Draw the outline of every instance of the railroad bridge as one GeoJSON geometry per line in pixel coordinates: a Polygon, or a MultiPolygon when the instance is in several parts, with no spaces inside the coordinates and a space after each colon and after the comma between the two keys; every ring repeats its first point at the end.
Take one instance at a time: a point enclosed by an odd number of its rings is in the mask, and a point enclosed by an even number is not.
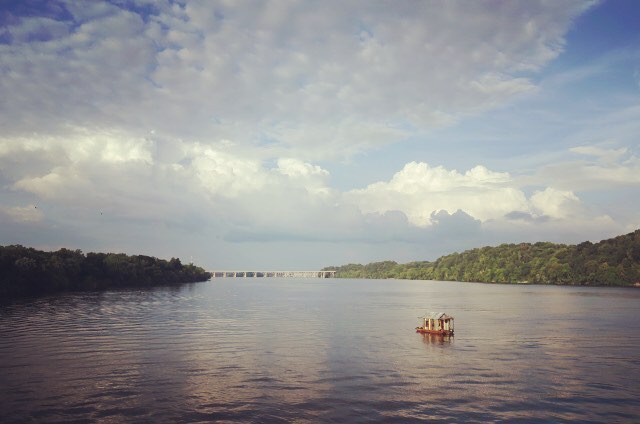
{"type": "Polygon", "coordinates": [[[211,271],[213,278],[272,278],[276,277],[281,278],[335,278],[336,271],[221,271],[211,271]]]}

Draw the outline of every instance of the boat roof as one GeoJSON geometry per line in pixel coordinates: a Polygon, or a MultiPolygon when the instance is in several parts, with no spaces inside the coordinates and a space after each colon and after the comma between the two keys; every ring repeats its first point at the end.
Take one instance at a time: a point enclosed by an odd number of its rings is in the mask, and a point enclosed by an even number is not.
{"type": "Polygon", "coordinates": [[[428,312],[422,317],[418,317],[420,318],[433,319],[453,319],[453,317],[446,314],[447,313],[441,312],[428,312]]]}

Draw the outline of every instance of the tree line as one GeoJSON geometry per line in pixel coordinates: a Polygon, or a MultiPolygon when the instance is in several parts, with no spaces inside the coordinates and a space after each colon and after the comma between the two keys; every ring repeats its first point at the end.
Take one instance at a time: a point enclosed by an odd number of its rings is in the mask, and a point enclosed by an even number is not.
{"type": "Polygon", "coordinates": [[[611,285],[619,286],[640,284],[640,229],[632,233],[594,243],[588,241],[575,245],[556,244],[547,242],[511,244],[505,244],[495,247],[483,247],[443,256],[432,262],[422,261],[400,264],[393,261],[376,262],[365,265],[351,264],[324,268],[327,270],[335,270],[338,278],[390,278],[499,283],[519,283],[581,285],[611,285]]]}
{"type": "Polygon", "coordinates": [[[201,268],[191,264],[185,265],[176,257],[168,261],[145,255],[128,255],[120,253],[91,253],[83,254],[81,250],[62,249],[52,252],[42,251],[18,245],[0,246],[0,299],[25,296],[33,296],[68,291],[97,290],[122,287],[148,287],[157,285],[204,281],[211,279],[211,274],[201,268]]]}

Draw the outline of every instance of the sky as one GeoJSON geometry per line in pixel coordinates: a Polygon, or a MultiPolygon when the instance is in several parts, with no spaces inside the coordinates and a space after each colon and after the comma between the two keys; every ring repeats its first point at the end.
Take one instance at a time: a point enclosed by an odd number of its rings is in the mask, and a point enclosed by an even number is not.
{"type": "Polygon", "coordinates": [[[564,1],[405,1],[219,1],[121,0],[81,2],[70,0],[0,0],[0,245],[19,244],[45,250],[75,249],[181,258],[209,269],[313,270],[332,265],[390,260],[402,263],[423,260],[486,245],[544,241],[571,244],[605,239],[640,229],[640,2],[634,0],[564,1]]]}

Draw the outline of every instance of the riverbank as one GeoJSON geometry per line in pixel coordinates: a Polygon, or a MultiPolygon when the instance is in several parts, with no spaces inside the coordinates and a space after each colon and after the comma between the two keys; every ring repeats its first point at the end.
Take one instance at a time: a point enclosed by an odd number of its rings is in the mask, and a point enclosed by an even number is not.
{"type": "Polygon", "coordinates": [[[382,279],[386,278],[515,284],[525,281],[529,284],[573,285],[586,286],[633,286],[640,285],[640,229],[632,233],[594,243],[588,241],[575,245],[556,244],[547,242],[511,244],[504,244],[494,247],[484,247],[444,256],[432,262],[424,261],[399,264],[393,261],[374,262],[366,265],[354,264],[328,267],[323,269],[336,271],[336,278],[371,278],[382,279]]]}
{"type": "Polygon", "coordinates": [[[75,291],[102,290],[125,287],[144,287],[205,281],[211,278],[211,274],[192,264],[183,265],[178,258],[166,260],[144,255],[128,255],[120,253],[90,253],[84,254],[79,250],[62,249],[52,252],[46,252],[18,245],[0,246],[0,299],[38,296],[61,292],[75,291]]]}

